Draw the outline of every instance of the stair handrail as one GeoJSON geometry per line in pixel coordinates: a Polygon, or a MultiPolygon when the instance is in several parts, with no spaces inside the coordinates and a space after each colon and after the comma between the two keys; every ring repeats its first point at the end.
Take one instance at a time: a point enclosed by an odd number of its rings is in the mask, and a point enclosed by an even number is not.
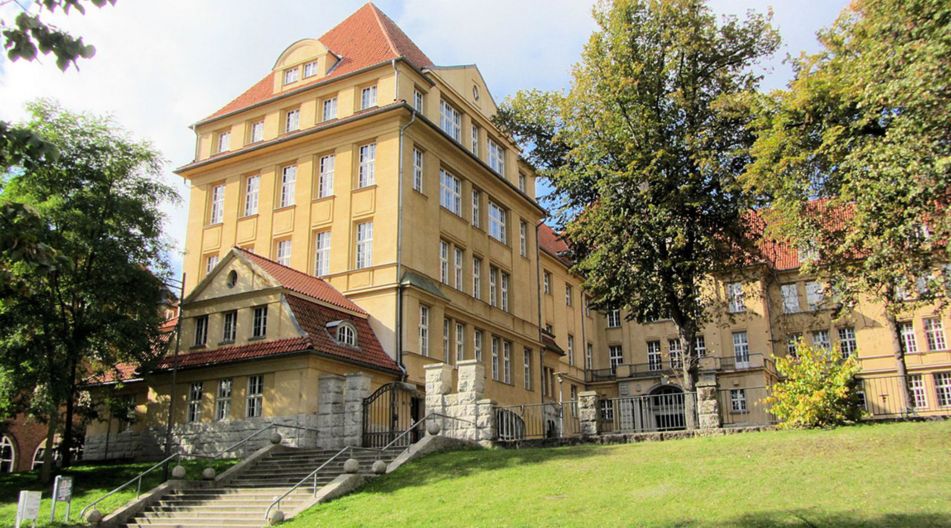
{"type": "Polygon", "coordinates": [[[275,427],[285,427],[306,429],[308,428],[292,425],[284,425],[271,422],[250,435],[231,446],[215,453],[209,454],[186,454],[179,451],[168,456],[121,485],[112,490],[85,506],[80,512],[80,518],[84,519],[87,512],[94,506],[111,496],[128,487],[133,483],[137,483],[136,492],[136,500],[141,496],[141,487],[144,476],[176,459],[180,459],[184,457],[203,458],[214,459],[223,454],[227,453],[244,444],[265,431],[275,427]]]}
{"type": "Polygon", "coordinates": [[[313,492],[316,496],[317,488],[317,474],[325,467],[344,453],[348,451],[352,454],[353,446],[345,446],[329,458],[323,463],[309,474],[292,486],[281,495],[275,498],[266,510],[264,517],[266,523],[270,519],[270,514],[274,507],[280,507],[280,504],[283,500],[309,480],[313,478],[313,492]]]}

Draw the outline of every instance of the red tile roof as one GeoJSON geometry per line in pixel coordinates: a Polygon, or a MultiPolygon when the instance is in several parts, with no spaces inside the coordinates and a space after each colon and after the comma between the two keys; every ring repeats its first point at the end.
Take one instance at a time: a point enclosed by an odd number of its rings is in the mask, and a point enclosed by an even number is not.
{"type": "Polygon", "coordinates": [[[366,316],[367,312],[361,308],[325,281],[317,277],[306,274],[244,249],[236,247],[233,249],[243,255],[260,267],[286,289],[305,295],[317,300],[366,316]]]}
{"type": "Polygon", "coordinates": [[[543,223],[538,225],[537,232],[538,242],[539,248],[568,267],[574,265],[567,255],[569,247],[562,237],[546,224],[543,223]]]}
{"type": "MultiPolygon", "coordinates": [[[[309,337],[296,337],[284,339],[265,341],[261,341],[238,346],[222,347],[206,351],[182,353],[178,355],[178,368],[193,368],[277,356],[310,350],[311,344],[309,337]]],[[[156,365],[155,370],[168,370],[172,368],[175,358],[170,355],[164,358],[156,365]]]]}
{"type": "MultiPolygon", "coordinates": [[[[433,63],[393,21],[372,3],[367,3],[346,19],[317,39],[341,59],[328,74],[302,86],[326,80],[402,57],[418,68],[432,67],[433,63]]],[[[209,117],[211,118],[230,113],[274,97],[274,72],[271,72],[260,81],[209,117]]]]}

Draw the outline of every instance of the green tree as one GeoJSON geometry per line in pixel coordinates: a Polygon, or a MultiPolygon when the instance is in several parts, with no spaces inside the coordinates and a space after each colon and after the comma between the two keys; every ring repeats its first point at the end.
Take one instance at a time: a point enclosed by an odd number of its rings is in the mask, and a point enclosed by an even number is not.
{"type": "Polygon", "coordinates": [[[771,395],[765,399],[772,414],[779,419],[781,428],[805,428],[826,427],[857,421],[860,417],[860,406],[854,389],[856,381],[855,376],[861,368],[854,355],[843,360],[838,349],[826,349],[799,342],[795,356],[784,356],[776,359],[776,367],[783,381],[772,386],[771,395]]]}
{"type": "MultiPolygon", "coordinates": [[[[892,329],[897,371],[904,381],[906,370],[898,322],[919,307],[941,298],[941,267],[951,261],[951,217],[947,209],[951,195],[951,73],[951,3],[938,0],[856,0],[843,11],[832,27],[819,33],[822,51],[800,57],[794,63],[797,74],[790,87],[758,100],[757,138],[752,151],[755,158],[744,178],[747,187],[771,195],[772,205],[766,213],[775,236],[815,251],[816,257],[804,263],[804,272],[817,274],[830,288],[846,310],[863,297],[884,304],[887,324],[892,329]]],[[[944,267],[945,282],[951,269],[944,267]]]]}
{"type": "Polygon", "coordinates": [[[766,15],[749,13],[742,21],[735,17],[716,18],[702,0],[618,0],[598,2],[593,13],[599,27],[585,46],[580,62],[574,68],[571,88],[567,93],[521,92],[505,102],[496,121],[526,147],[527,155],[555,187],[551,199],[576,261],[575,270],[581,274],[597,308],[626,308],[629,317],[643,322],[670,317],[678,326],[685,354],[684,381],[691,390],[699,369],[694,337],[712,313],[708,278],[756,252],[747,235],[753,198],[736,182],[749,160],[748,149],[753,140],[744,101],[756,89],[760,76],[752,71],[753,63],[776,50],[779,40],[766,15]]]}
{"type": "Polygon", "coordinates": [[[178,198],[173,190],[158,179],[164,162],[150,144],[131,139],[108,119],[67,112],[49,101],[30,104],[32,119],[24,126],[62,153],[56,160],[9,172],[0,192],[0,204],[12,204],[34,213],[29,220],[32,238],[56,254],[49,266],[37,266],[30,253],[4,252],[3,261],[5,271],[19,287],[0,291],[0,370],[17,380],[11,393],[0,395],[10,401],[19,399],[35,413],[47,419],[50,431],[43,478],[47,478],[51,467],[53,433],[57,430],[60,409],[64,409],[62,453],[64,464],[69,465],[77,387],[89,372],[101,371],[121,362],[147,363],[161,352],[159,307],[165,296],[163,281],[169,270],[163,256],[167,245],[162,236],[162,203],[178,198]],[[36,387],[32,394],[23,393],[22,387],[36,387]]]}

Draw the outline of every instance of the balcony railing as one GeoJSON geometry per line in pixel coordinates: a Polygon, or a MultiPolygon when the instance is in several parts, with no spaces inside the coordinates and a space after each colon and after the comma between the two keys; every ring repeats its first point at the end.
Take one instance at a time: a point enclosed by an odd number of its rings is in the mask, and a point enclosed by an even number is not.
{"type": "MultiPolygon", "coordinates": [[[[682,368],[680,362],[665,357],[662,361],[653,361],[646,363],[633,363],[621,364],[614,368],[600,369],[594,369],[586,371],[586,382],[609,381],[620,379],[639,379],[657,377],[664,375],[678,375],[682,368]]],[[[775,373],[775,365],[773,360],[761,354],[750,354],[744,357],[729,356],[725,357],[708,356],[700,359],[700,371],[738,371],[765,368],[775,373]]]]}

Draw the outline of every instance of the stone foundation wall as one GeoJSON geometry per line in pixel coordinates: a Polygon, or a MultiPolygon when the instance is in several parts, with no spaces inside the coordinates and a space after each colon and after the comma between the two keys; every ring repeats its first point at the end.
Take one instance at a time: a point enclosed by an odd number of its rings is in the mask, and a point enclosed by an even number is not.
{"type": "Polygon", "coordinates": [[[485,381],[484,367],[475,360],[458,361],[458,392],[452,393],[452,367],[444,364],[434,364],[425,366],[426,378],[426,414],[435,413],[440,415],[429,419],[440,426],[442,434],[449,438],[485,444],[490,444],[496,438],[495,402],[484,398],[485,381]]]}

